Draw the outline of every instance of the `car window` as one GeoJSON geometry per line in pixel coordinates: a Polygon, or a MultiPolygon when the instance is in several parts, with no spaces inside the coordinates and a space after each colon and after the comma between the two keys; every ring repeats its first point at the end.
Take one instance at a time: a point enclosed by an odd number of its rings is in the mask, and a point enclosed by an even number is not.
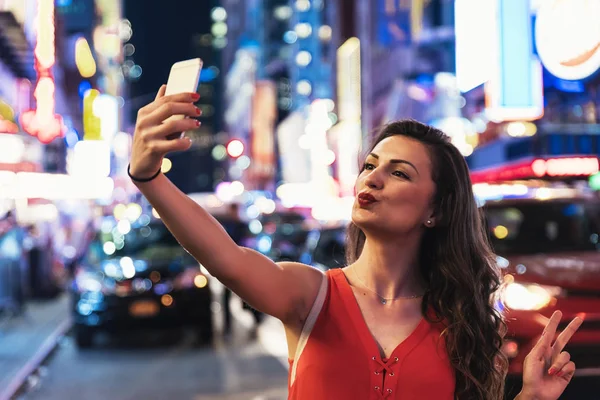
{"type": "Polygon", "coordinates": [[[107,233],[100,232],[88,250],[87,256],[89,263],[96,264],[105,258],[121,257],[125,256],[156,260],[170,260],[178,258],[191,258],[192,256],[184,250],[163,223],[154,223],[149,225],[132,228],[127,234],[122,235],[115,231],[107,233]]]}
{"type": "Polygon", "coordinates": [[[338,268],[345,265],[345,231],[342,229],[336,229],[334,230],[323,230],[320,235],[319,239],[314,252],[313,261],[316,263],[321,264],[329,268],[338,268]]]}
{"type": "Polygon", "coordinates": [[[488,233],[495,251],[499,254],[516,254],[549,253],[572,251],[598,250],[599,220],[599,205],[582,202],[549,201],[547,202],[533,202],[505,205],[501,204],[487,205],[484,208],[488,233]]]}

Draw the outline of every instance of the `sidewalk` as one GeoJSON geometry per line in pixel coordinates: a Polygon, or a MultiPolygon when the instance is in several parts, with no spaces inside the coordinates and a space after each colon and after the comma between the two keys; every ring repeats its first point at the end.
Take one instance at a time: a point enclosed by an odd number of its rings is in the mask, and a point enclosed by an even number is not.
{"type": "MultiPolygon", "coordinates": [[[[265,351],[275,358],[282,364],[284,368],[289,369],[287,341],[286,340],[285,331],[282,323],[277,319],[266,314],[258,329],[257,336],[258,341],[265,351]]],[[[231,312],[236,322],[246,329],[252,329],[255,323],[250,311],[243,309],[243,304],[241,299],[236,295],[232,295],[230,303],[231,312]]],[[[210,286],[216,299],[222,299],[222,293],[224,286],[215,279],[210,286]]],[[[217,333],[222,329],[222,323],[221,318],[217,318],[215,326],[217,333]]]]}
{"type": "Polygon", "coordinates": [[[64,330],[68,325],[69,317],[68,296],[64,294],[55,299],[43,301],[31,301],[27,304],[25,315],[6,320],[0,320],[0,399],[5,395],[5,391],[11,387],[23,372],[26,367],[32,367],[31,363],[39,354],[41,348],[50,345],[47,340],[56,335],[58,330],[64,330]]]}

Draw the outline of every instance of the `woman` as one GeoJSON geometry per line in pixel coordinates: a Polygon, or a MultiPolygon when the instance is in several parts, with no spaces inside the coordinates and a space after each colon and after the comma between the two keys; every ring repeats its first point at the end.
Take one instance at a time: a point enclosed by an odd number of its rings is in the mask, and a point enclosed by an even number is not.
{"type": "MultiPolygon", "coordinates": [[[[352,212],[352,223],[349,229],[349,266],[325,274],[304,264],[288,262],[275,263],[253,250],[237,246],[210,215],[175,187],[160,171],[162,157],[169,152],[187,150],[192,142],[186,138],[167,140],[170,135],[196,127],[200,123],[191,118],[161,123],[173,115],[199,116],[200,112],[193,104],[200,97],[194,93],[165,96],[163,85],[154,102],[139,110],[134,139],[129,174],[182,245],[218,279],[254,307],[281,320],[285,328],[291,364],[289,382],[291,399],[429,399],[502,399],[507,361],[500,351],[504,326],[501,317],[492,305],[492,298],[499,285],[499,277],[492,254],[485,238],[464,159],[442,132],[413,121],[396,122],[384,128],[367,157],[356,183],[357,196],[352,212]]],[[[558,399],[573,375],[575,366],[562,350],[582,321],[576,318],[553,343],[561,316],[558,311],[550,319],[539,341],[527,358],[524,367],[524,386],[517,399],[558,399]]]]}

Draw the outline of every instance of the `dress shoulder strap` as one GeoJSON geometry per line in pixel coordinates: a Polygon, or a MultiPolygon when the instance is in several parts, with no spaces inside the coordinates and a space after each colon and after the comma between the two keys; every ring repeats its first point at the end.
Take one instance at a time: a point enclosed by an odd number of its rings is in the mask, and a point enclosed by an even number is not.
{"type": "Polygon", "coordinates": [[[323,274],[323,278],[318,293],[304,324],[298,343],[291,372],[290,382],[290,386],[293,385],[295,379],[297,367],[303,350],[309,338],[311,332],[316,322],[325,301],[328,289],[328,281],[329,279],[327,274],[323,274]]]}

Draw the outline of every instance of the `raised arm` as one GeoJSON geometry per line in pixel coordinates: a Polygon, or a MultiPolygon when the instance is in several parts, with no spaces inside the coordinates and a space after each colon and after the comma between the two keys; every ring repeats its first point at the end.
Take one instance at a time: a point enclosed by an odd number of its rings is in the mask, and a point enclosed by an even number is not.
{"type": "MultiPolygon", "coordinates": [[[[238,246],[216,220],[200,206],[177,188],[166,176],[160,174],[149,182],[134,182],[156,210],[165,224],[184,248],[192,254],[208,271],[255,308],[281,320],[286,324],[301,325],[316,296],[321,279],[321,272],[304,264],[286,262],[277,264],[261,254],[250,249],[238,246]]],[[[165,87],[162,86],[154,102],[139,110],[135,131],[129,172],[133,177],[143,179],[151,177],[159,170],[165,153],[188,150],[192,142],[187,138],[167,139],[170,135],[198,127],[198,122],[193,118],[165,121],[171,115],[183,115],[194,117],[201,115],[193,103],[199,99],[195,93],[188,93],[164,96],[165,87]]]]}

